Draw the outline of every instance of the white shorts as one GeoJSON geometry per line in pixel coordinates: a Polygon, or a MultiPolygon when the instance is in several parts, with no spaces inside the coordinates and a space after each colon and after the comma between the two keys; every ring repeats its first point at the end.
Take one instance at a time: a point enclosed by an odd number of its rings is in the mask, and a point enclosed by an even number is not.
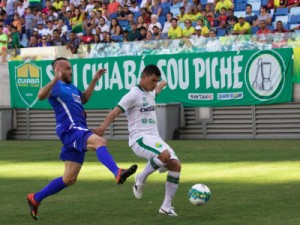
{"type": "Polygon", "coordinates": [[[152,158],[157,157],[161,153],[166,150],[168,150],[171,155],[171,159],[175,159],[178,160],[178,158],[175,153],[173,149],[158,136],[151,136],[147,135],[142,137],[138,139],[130,146],[136,155],[140,157],[144,158],[148,160],[152,158]]]}

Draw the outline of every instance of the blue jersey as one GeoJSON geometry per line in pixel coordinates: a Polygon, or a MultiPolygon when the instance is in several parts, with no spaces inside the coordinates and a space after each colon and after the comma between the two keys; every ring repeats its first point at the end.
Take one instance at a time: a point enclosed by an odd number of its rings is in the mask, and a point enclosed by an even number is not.
{"type": "Polygon", "coordinates": [[[72,128],[87,129],[86,119],[86,115],[81,101],[82,92],[76,88],[73,84],[67,84],[61,81],[57,81],[51,90],[50,95],[48,99],[55,112],[56,122],[56,131],[58,136],[60,137],[64,131],[68,131],[72,128]]]}

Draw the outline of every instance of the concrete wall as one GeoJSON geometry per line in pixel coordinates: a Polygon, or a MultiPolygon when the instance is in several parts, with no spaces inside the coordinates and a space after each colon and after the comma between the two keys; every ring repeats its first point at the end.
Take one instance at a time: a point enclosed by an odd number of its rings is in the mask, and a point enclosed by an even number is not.
{"type": "Polygon", "coordinates": [[[8,64],[6,63],[0,63],[0,108],[10,107],[10,90],[9,77],[8,64]]]}
{"type": "Polygon", "coordinates": [[[8,131],[12,129],[12,124],[13,110],[9,108],[0,108],[0,140],[6,140],[7,134],[8,131]]]}

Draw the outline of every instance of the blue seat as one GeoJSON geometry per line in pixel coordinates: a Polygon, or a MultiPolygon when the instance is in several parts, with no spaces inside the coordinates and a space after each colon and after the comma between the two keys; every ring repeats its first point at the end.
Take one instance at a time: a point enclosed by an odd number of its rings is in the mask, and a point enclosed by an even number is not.
{"type": "Polygon", "coordinates": [[[130,26],[129,25],[129,21],[127,20],[118,20],[119,25],[123,28],[124,27],[130,26]]]}
{"type": "Polygon", "coordinates": [[[121,35],[112,35],[111,38],[114,42],[121,42],[123,40],[123,36],[121,35]]]}
{"type": "Polygon", "coordinates": [[[163,2],[165,3],[161,3],[161,7],[164,8],[170,8],[171,6],[171,2],[163,2]]]}
{"type": "Polygon", "coordinates": [[[273,25],[268,25],[270,26],[266,26],[266,28],[273,32],[274,30],[274,29],[273,25]]]}
{"type": "Polygon", "coordinates": [[[165,23],[166,19],[166,16],[159,16],[158,21],[162,26],[163,27],[165,23]]]}
{"type": "Polygon", "coordinates": [[[300,7],[292,7],[290,10],[290,15],[300,15],[300,7]]]}
{"type": "Polygon", "coordinates": [[[283,16],[288,15],[288,8],[277,8],[274,14],[276,16],[283,16]]]}
{"type": "Polygon", "coordinates": [[[242,3],[235,4],[234,10],[237,11],[243,11],[244,10],[245,12],[246,7],[246,3],[244,2],[240,2],[242,3]]]}
{"type": "Polygon", "coordinates": [[[291,24],[296,24],[300,23],[300,15],[291,15],[289,22],[291,24]]]}
{"type": "Polygon", "coordinates": [[[256,26],[251,28],[252,32],[252,34],[256,34],[259,28],[260,27],[256,26]]]}
{"type": "Polygon", "coordinates": [[[166,16],[168,12],[169,14],[170,10],[170,7],[163,7],[161,13],[160,17],[161,16],[166,16]]]}
{"type": "Polygon", "coordinates": [[[201,5],[206,5],[207,4],[207,0],[200,0],[201,5]]]}
{"type": "Polygon", "coordinates": [[[217,28],[217,36],[219,37],[227,35],[226,34],[226,29],[219,28],[218,30],[217,28]]]}
{"type": "Polygon", "coordinates": [[[172,12],[174,18],[175,17],[179,14],[180,14],[180,6],[176,6],[174,5],[170,7],[170,11],[172,12]]]}
{"type": "Polygon", "coordinates": [[[134,20],[138,20],[136,19],[142,14],[141,11],[136,11],[138,12],[134,12],[134,20]]]}

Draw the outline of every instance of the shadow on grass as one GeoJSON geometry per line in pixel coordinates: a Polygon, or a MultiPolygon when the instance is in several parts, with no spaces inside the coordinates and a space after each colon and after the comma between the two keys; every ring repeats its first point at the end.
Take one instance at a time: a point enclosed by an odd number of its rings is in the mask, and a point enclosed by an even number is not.
{"type": "MultiPolygon", "coordinates": [[[[299,152],[300,140],[206,140],[180,141],[167,141],[176,152],[182,162],[237,162],[250,161],[265,162],[288,161],[299,161],[300,157],[299,152]]],[[[61,148],[61,143],[58,141],[0,141],[0,161],[33,162],[54,161],[58,160],[61,148]]],[[[108,140],[108,147],[117,162],[130,162],[135,161],[138,159],[128,146],[127,141],[108,140]]],[[[97,161],[95,154],[92,152],[86,153],[86,161],[90,162],[97,161]]],[[[144,162],[143,158],[138,160],[144,162]]]]}
{"type": "MultiPolygon", "coordinates": [[[[173,203],[179,216],[175,218],[159,215],[158,210],[162,202],[164,193],[164,182],[155,182],[150,178],[145,188],[143,200],[135,200],[132,194],[132,187],[133,177],[123,185],[117,185],[113,181],[84,181],[78,180],[77,184],[59,193],[44,200],[40,208],[40,224],[92,225],[96,224],[119,225],[139,224],[148,225],[194,225],[198,224],[209,225],[255,225],[259,224],[266,225],[293,225],[300,224],[299,213],[300,208],[299,204],[300,196],[299,182],[292,182],[284,184],[248,184],[221,182],[211,182],[207,184],[211,188],[212,198],[205,207],[197,207],[190,204],[187,197],[188,189],[194,184],[188,182],[180,184],[173,203]]],[[[0,179],[0,189],[1,209],[0,225],[37,224],[30,217],[26,199],[27,193],[37,191],[49,182],[48,179],[0,179]]]]}

